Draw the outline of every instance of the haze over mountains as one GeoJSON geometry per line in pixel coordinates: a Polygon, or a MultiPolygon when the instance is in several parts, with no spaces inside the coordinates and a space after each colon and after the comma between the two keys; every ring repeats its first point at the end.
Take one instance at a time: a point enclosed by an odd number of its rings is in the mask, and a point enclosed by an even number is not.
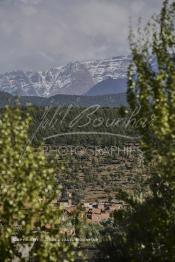
{"type": "Polygon", "coordinates": [[[21,106],[26,106],[30,104],[34,106],[40,107],[53,106],[66,106],[71,105],[77,107],[83,107],[96,106],[98,105],[102,107],[114,107],[127,106],[127,101],[126,94],[124,93],[113,95],[90,96],[65,95],[56,95],[48,98],[44,97],[32,96],[26,96],[16,97],[4,92],[0,92],[0,108],[2,108],[6,106],[6,105],[10,105],[14,106],[16,103],[20,103],[21,106]]]}
{"type": "Polygon", "coordinates": [[[74,62],[70,63],[65,66],[56,67],[51,69],[47,71],[31,72],[19,71],[15,71],[3,74],[0,75],[0,91],[6,92],[12,95],[17,96],[31,96],[50,97],[58,94],[71,95],[88,95],[90,96],[116,94],[122,93],[126,91],[126,85],[127,69],[130,61],[129,57],[123,56],[115,57],[110,59],[96,60],[92,61],[74,62]]]}
{"type": "Polygon", "coordinates": [[[126,78],[122,79],[122,78],[117,79],[109,78],[97,84],[90,89],[86,94],[86,95],[91,96],[103,95],[114,94],[118,94],[123,92],[124,93],[126,92],[127,84],[127,80],[126,78]]]}

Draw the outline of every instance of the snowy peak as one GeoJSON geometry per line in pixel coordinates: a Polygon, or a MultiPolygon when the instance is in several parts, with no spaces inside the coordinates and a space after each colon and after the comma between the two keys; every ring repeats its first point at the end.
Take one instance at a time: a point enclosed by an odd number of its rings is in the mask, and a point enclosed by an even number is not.
{"type": "Polygon", "coordinates": [[[15,71],[7,73],[0,75],[0,91],[8,92],[13,95],[24,96],[40,96],[47,97],[52,96],[58,94],[79,95],[83,95],[87,93],[93,86],[109,78],[116,79],[126,79],[127,75],[127,69],[130,62],[129,57],[120,56],[109,59],[89,61],[75,62],[70,63],[65,66],[56,67],[46,71],[33,72],[15,71]]]}
{"type": "Polygon", "coordinates": [[[127,77],[127,71],[130,61],[129,57],[121,56],[119,57],[114,57],[110,59],[99,60],[93,61],[89,61],[85,62],[85,65],[90,73],[95,83],[96,84],[105,80],[109,78],[118,79],[118,78],[123,79],[127,77]]]}

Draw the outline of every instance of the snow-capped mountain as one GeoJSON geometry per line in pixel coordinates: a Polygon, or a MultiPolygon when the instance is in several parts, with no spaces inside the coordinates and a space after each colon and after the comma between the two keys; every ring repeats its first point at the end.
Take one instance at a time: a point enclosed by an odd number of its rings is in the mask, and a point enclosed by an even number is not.
{"type": "Polygon", "coordinates": [[[118,57],[114,57],[110,59],[99,60],[78,62],[74,62],[70,63],[65,66],[56,67],[46,71],[33,72],[15,71],[9,73],[1,74],[0,77],[0,91],[8,92],[13,95],[24,96],[40,96],[47,97],[52,96],[57,94],[78,95],[83,95],[87,93],[92,87],[101,82],[109,78],[116,79],[126,79],[127,69],[130,61],[129,57],[123,56],[118,57]]]}

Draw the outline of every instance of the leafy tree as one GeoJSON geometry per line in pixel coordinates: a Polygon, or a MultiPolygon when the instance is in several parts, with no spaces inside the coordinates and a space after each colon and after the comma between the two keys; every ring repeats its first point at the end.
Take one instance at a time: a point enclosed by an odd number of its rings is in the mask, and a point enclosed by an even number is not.
{"type": "Polygon", "coordinates": [[[0,221],[1,225],[0,230],[0,261],[12,261],[16,256],[22,261],[27,261],[31,258],[38,261],[74,261],[75,255],[71,245],[66,244],[63,240],[63,236],[61,233],[62,213],[60,209],[53,204],[59,193],[58,186],[56,182],[55,171],[46,160],[42,149],[34,150],[31,146],[28,140],[28,130],[31,120],[29,116],[22,117],[19,108],[7,108],[1,117],[0,124],[0,221]],[[23,258],[21,253],[28,248],[30,251],[30,258],[23,258]],[[37,249],[33,245],[33,240],[37,240],[37,249]]]}
{"type": "Polygon", "coordinates": [[[131,30],[130,38],[130,42],[132,54],[132,62],[129,69],[128,78],[128,100],[132,110],[139,106],[140,110],[136,117],[138,122],[144,119],[149,119],[148,124],[138,126],[139,131],[142,136],[142,142],[141,146],[145,153],[145,161],[149,169],[150,177],[149,183],[150,189],[148,196],[139,195],[134,195],[133,197],[123,196],[129,206],[126,209],[116,213],[114,217],[113,229],[110,235],[107,231],[100,248],[103,254],[103,261],[175,261],[175,146],[175,57],[174,53],[175,43],[175,3],[171,4],[165,0],[160,15],[153,18],[143,31],[139,28],[136,34],[131,30]]]}

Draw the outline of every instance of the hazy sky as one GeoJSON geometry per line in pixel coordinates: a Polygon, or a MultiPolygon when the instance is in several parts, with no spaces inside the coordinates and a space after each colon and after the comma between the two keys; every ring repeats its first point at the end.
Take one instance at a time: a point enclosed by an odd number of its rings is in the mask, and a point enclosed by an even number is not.
{"type": "Polygon", "coordinates": [[[10,71],[20,69],[29,70],[44,69],[65,64],[70,61],[109,57],[128,54],[129,51],[127,38],[129,21],[130,17],[135,20],[140,16],[147,20],[153,13],[159,12],[162,0],[0,0],[0,72],[10,71]]]}

